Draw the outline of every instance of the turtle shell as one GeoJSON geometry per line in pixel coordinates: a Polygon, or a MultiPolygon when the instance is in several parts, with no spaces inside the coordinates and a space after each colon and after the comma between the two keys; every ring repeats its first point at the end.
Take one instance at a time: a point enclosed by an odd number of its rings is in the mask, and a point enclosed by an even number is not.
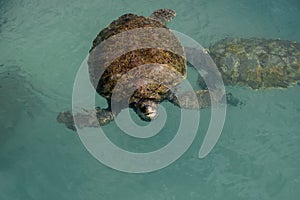
{"type": "Polygon", "coordinates": [[[114,21],[107,27],[101,31],[93,42],[88,61],[90,79],[97,92],[104,97],[119,102],[125,101],[125,104],[135,103],[143,99],[151,99],[155,101],[160,101],[164,99],[166,94],[186,77],[186,60],[183,48],[176,36],[163,24],[159,21],[148,17],[139,16],[132,14],[125,14],[114,21]]]}
{"type": "Polygon", "coordinates": [[[262,39],[254,38],[248,39],[234,38],[227,38],[216,43],[209,48],[210,54],[221,72],[224,82],[228,84],[236,84],[245,86],[249,86],[254,89],[274,87],[286,88],[300,80],[300,43],[285,40],[273,39],[262,39]]]}

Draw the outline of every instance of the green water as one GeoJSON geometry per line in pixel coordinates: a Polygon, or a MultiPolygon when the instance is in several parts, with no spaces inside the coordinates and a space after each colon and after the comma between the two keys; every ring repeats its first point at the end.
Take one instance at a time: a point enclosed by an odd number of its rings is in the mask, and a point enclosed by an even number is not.
{"type": "MultiPolygon", "coordinates": [[[[0,0],[0,165],[0,200],[21,199],[101,199],[105,200],[128,199],[163,200],[180,199],[284,199],[295,200],[300,198],[300,133],[300,87],[296,86],[283,90],[275,90],[254,91],[247,88],[234,87],[226,88],[245,103],[238,107],[228,107],[225,125],[219,141],[211,153],[203,159],[198,159],[198,152],[206,130],[210,115],[208,110],[201,111],[201,121],[197,136],[192,145],[181,158],[166,168],[146,174],[130,174],[117,171],[107,167],[92,157],[82,144],[77,134],[67,129],[56,121],[57,112],[71,108],[73,84],[77,70],[85,57],[96,34],[112,20],[125,13],[131,12],[143,15],[148,15],[157,8],[173,8],[177,13],[175,20],[170,23],[169,27],[187,34],[205,47],[227,36],[279,38],[300,41],[300,2],[296,0],[266,0],[238,1],[196,0],[150,1],[146,0],[94,1],[55,0],[51,1],[33,0],[0,0]]],[[[114,122],[104,128],[114,142],[130,150],[153,150],[166,144],[174,134],[176,127],[172,122],[179,119],[178,109],[166,103],[169,115],[166,125],[156,138],[151,138],[150,142],[122,136],[122,132],[114,122]]]]}

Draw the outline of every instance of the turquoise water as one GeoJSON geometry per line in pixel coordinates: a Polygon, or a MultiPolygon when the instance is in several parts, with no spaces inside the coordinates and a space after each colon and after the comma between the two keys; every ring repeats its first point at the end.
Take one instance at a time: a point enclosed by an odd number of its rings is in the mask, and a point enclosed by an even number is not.
{"type": "MultiPolygon", "coordinates": [[[[205,47],[227,36],[278,38],[300,41],[300,2],[296,0],[268,0],[236,1],[232,0],[218,1],[214,0],[160,1],[132,0],[112,1],[70,1],[13,0],[7,1],[0,0],[0,125],[0,199],[6,200],[15,199],[149,199],[157,200],[166,199],[283,199],[295,200],[299,199],[300,177],[300,121],[300,87],[296,86],[283,90],[278,89],[257,91],[239,87],[226,88],[243,101],[244,105],[236,107],[229,106],[224,128],[219,141],[211,153],[203,159],[198,159],[198,152],[206,130],[210,115],[209,109],[201,111],[200,127],[194,143],[181,158],[166,168],[146,174],[130,174],[117,171],[107,167],[92,157],[82,144],[77,134],[56,123],[57,112],[71,108],[73,84],[77,70],[85,57],[96,34],[112,20],[124,13],[132,12],[143,15],[148,15],[157,8],[171,8],[177,11],[177,17],[168,26],[188,35],[205,47]]],[[[166,144],[174,134],[176,127],[171,123],[179,119],[178,109],[166,103],[169,115],[166,125],[156,138],[151,138],[150,142],[125,137],[114,122],[104,128],[114,142],[130,150],[153,150],[166,144]]]]}

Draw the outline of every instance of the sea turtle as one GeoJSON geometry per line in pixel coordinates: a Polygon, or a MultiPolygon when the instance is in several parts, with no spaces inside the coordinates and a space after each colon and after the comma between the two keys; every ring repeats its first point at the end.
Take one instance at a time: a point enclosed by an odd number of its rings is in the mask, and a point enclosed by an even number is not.
{"type": "MultiPolygon", "coordinates": [[[[92,127],[106,124],[113,120],[120,110],[127,107],[133,108],[142,120],[149,121],[155,119],[158,114],[157,108],[159,103],[165,100],[169,101],[180,107],[197,109],[209,106],[212,100],[219,101],[221,92],[217,91],[212,93],[207,90],[201,90],[194,92],[184,92],[179,95],[175,95],[174,91],[177,85],[185,79],[187,74],[187,67],[185,53],[181,44],[175,35],[166,27],[166,23],[175,17],[175,11],[168,9],[160,9],[153,12],[150,17],[139,16],[134,14],[126,14],[121,16],[100,32],[95,39],[91,48],[88,61],[90,81],[98,93],[102,96],[107,99],[108,105],[107,109],[96,108],[95,110],[75,114],[77,127],[92,127]],[[96,115],[97,119],[92,117],[96,115]]],[[[61,112],[57,118],[58,121],[66,124],[68,128],[75,129],[73,122],[73,115],[69,112],[61,112]]]]}
{"type": "MultiPolygon", "coordinates": [[[[244,39],[246,38],[227,38],[217,42],[208,48],[210,55],[218,67],[225,84],[234,85],[248,86],[253,89],[268,88],[285,88],[296,83],[300,80],[300,43],[286,40],[274,39],[252,38],[244,39]]],[[[204,82],[202,78],[200,78],[200,85],[204,87],[204,82]]]]}

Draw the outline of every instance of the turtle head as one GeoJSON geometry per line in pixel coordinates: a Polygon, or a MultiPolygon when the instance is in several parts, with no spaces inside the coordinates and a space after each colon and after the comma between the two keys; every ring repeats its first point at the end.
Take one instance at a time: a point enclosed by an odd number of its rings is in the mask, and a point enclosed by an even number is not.
{"type": "Polygon", "coordinates": [[[137,106],[136,110],[138,115],[139,115],[142,120],[146,121],[150,121],[156,119],[158,115],[158,104],[152,100],[141,100],[137,105],[137,106]]]}

